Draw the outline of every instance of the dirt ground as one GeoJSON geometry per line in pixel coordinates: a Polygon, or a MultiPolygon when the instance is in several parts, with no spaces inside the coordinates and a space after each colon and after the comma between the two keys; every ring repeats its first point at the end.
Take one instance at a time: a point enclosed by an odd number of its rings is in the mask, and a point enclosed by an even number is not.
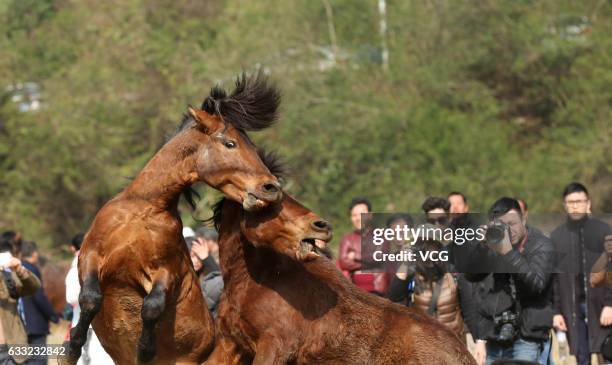
{"type": "MultiPolygon", "coordinates": [[[[51,333],[48,338],[47,344],[62,344],[68,329],[69,322],[61,320],[59,324],[51,324],[51,333]]],[[[562,348],[560,350],[555,336],[553,336],[552,357],[554,361],[555,365],[575,365],[577,361],[572,357],[566,357],[562,362],[560,359],[561,354],[565,353],[562,348]]],[[[473,352],[474,344],[470,335],[468,335],[468,349],[473,352]]],[[[57,365],[57,361],[54,359],[49,359],[48,365],[57,365]]],[[[599,365],[594,357],[592,364],[595,365],[599,365]]]]}
{"type": "MultiPolygon", "coordinates": [[[[69,321],[60,320],[58,324],[51,323],[50,330],[51,334],[47,338],[47,344],[62,344],[63,342],[69,327],[69,321]]],[[[48,365],[57,365],[56,359],[48,359],[48,365]]],[[[108,364],[111,365],[113,364],[108,364]]]]}

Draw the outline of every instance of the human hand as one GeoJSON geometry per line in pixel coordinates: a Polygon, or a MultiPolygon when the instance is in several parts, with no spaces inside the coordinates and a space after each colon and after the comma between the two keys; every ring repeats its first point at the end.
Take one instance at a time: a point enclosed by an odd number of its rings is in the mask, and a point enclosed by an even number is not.
{"type": "Polygon", "coordinates": [[[192,242],[192,252],[196,254],[196,255],[200,260],[204,260],[208,257],[210,252],[208,244],[202,239],[198,238],[192,242]]]}
{"type": "Polygon", "coordinates": [[[486,361],[486,341],[482,340],[477,340],[475,346],[474,353],[473,355],[478,365],[484,365],[486,361]]]}
{"type": "Polygon", "coordinates": [[[6,267],[14,271],[15,270],[17,270],[21,264],[21,260],[17,259],[19,258],[12,257],[9,261],[6,267]]]}
{"type": "Polygon", "coordinates": [[[21,265],[21,261],[18,259],[12,256],[8,255],[8,257],[5,257],[4,264],[0,265],[0,269],[9,269],[13,271],[16,271],[21,265]]]}
{"type": "Polygon", "coordinates": [[[610,306],[607,306],[603,307],[602,312],[600,318],[600,324],[604,327],[612,325],[612,307],[610,306]]]}
{"type": "Polygon", "coordinates": [[[558,314],[553,316],[553,327],[557,330],[559,330],[565,332],[567,331],[567,327],[565,323],[564,318],[562,315],[558,314]]]}
{"type": "Polygon", "coordinates": [[[402,263],[399,267],[396,273],[396,277],[401,280],[406,280],[408,275],[408,267],[406,263],[402,263]]]}
{"type": "Polygon", "coordinates": [[[604,247],[606,254],[607,252],[608,258],[612,258],[612,235],[607,235],[608,236],[605,236],[604,247]]]}

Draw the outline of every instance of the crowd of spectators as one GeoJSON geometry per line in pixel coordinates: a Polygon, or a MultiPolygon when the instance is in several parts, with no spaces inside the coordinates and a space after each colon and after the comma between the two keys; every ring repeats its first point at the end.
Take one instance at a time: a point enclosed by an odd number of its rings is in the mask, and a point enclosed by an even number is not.
{"type": "MultiPolygon", "coordinates": [[[[480,228],[493,231],[495,225],[502,227],[503,236],[495,243],[492,238],[464,244],[421,238],[416,243],[402,248],[392,242],[389,251],[447,251],[449,260],[404,262],[393,272],[371,269],[366,265],[361,242],[362,214],[372,212],[372,204],[366,198],[355,198],[348,207],[354,230],[343,236],[340,242],[337,265],[354,284],[373,294],[387,296],[390,300],[423,310],[440,321],[467,343],[479,365],[491,364],[500,359],[511,359],[536,364],[554,364],[550,352],[553,335],[561,346],[569,343],[569,352],[579,365],[611,362],[612,288],[609,284],[609,263],[612,258],[612,233],[609,224],[592,216],[589,192],[583,184],[573,182],[561,193],[566,219],[548,235],[528,223],[528,204],[521,198],[503,197],[494,202],[485,216],[471,215],[467,197],[459,191],[451,192],[445,197],[427,197],[422,205],[425,227],[452,228],[480,228]]],[[[414,226],[415,217],[405,214],[394,214],[387,221],[387,227],[414,226]]]]}

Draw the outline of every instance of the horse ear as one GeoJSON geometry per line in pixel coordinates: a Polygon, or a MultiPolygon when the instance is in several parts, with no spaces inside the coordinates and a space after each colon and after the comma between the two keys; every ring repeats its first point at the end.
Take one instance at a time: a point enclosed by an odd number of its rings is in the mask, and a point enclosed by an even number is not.
{"type": "Polygon", "coordinates": [[[189,106],[188,110],[190,114],[199,125],[204,128],[205,131],[208,135],[220,128],[221,123],[217,117],[202,110],[189,106]]]}

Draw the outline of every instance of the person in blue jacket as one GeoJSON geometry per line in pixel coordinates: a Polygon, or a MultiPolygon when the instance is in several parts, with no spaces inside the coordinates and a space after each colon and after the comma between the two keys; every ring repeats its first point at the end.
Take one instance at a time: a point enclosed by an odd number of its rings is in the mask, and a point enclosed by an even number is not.
{"type": "MultiPolygon", "coordinates": [[[[23,266],[35,274],[37,278],[41,281],[41,286],[32,296],[22,298],[23,304],[25,325],[28,338],[28,344],[33,345],[42,346],[46,345],[47,337],[49,333],[49,321],[58,323],[59,317],[49,301],[42,285],[42,280],[40,271],[37,266],[39,255],[36,243],[31,241],[24,241],[22,244],[21,253],[23,266]]],[[[47,359],[30,359],[26,364],[47,364],[47,359]]]]}

